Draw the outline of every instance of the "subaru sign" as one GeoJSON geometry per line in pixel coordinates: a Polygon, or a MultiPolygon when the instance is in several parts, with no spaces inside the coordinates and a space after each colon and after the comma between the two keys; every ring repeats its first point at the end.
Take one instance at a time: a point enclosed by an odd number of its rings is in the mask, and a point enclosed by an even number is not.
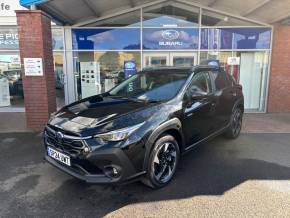
{"type": "Polygon", "coordinates": [[[154,49],[196,49],[198,48],[199,36],[199,32],[198,28],[178,28],[174,29],[172,28],[168,29],[160,28],[144,28],[143,31],[143,50],[154,49]]]}
{"type": "Polygon", "coordinates": [[[125,68],[127,69],[131,69],[135,68],[135,62],[129,61],[125,63],[125,68]]]}
{"type": "Polygon", "coordinates": [[[177,40],[179,36],[179,32],[176,30],[164,30],[162,33],[162,37],[166,40],[177,40]]]}
{"type": "Polygon", "coordinates": [[[128,61],[124,61],[124,73],[125,79],[129,78],[130,77],[136,73],[137,72],[136,68],[136,64],[135,60],[130,60],[128,61]]]}
{"type": "Polygon", "coordinates": [[[168,29],[170,30],[163,30],[161,36],[162,36],[162,40],[159,41],[159,45],[162,46],[182,46],[183,44],[183,42],[179,40],[178,40],[180,35],[179,31],[172,29],[168,29]]]}

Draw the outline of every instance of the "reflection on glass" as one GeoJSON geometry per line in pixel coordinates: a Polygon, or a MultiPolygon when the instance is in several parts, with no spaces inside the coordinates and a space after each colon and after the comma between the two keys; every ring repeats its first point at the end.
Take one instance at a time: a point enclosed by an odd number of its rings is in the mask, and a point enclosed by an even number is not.
{"type": "Polygon", "coordinates": [[[73,41],[73,49],[78,50],[76,49],[85,50],[136,50],[140,49],[140,28],[127,28],[122,29],[72,29],[73,41]]]}
{"type": "Polygon", "coordinates": [[[23,107],[24,103],[24,97],[22,80],[21,71],[20,59],[18,55],[17,54],[13,54],[11,55],[0,55],[0,107],[10,106],[19,107],[23,107]]]}
{"type": "Polygon", "coordinates": [[[52,28],[52,44],[53,50],[62,50],[64,49],[63,34],[63,29],[59,28],[52,28]]]}
{"type": "Polygon", "coordinates": [[[65,105],[64,88],[64,82],[63,63],[63,53],[59,52],[55,52],[53,53],[54,61],[55,80],[56,86],[56,99],[57,107],[59,108],[65,105]]]}
{"type": "Polygon", "coordinates": [[[181,27],[198,26],[199,9],[194,7],[177,3],[171,3],[170,6],[168,3],[167,3],[156,5],[143,9],[143,26],[146,27],[181,27]]]}
{"type": "Polygon", "coordinates": [[[125,80],[125,76],[124,68],[126,62],[130,61],[134,61],[136,64],[136,69],[138,72],[141,68],[140,61],[140,52],[75,52],[74,56],[75,66],[75,72],[78,72],[75,83],[77,88],[77,94],[79,99],[92,95],[101,93],[106,92],[116,85],[125,80]]]}

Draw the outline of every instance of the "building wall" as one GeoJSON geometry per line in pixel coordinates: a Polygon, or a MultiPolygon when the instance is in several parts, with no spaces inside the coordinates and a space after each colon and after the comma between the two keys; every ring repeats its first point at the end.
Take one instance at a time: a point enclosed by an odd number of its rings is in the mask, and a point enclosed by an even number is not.
{"type": "Polygon", "coordinates": [[[290,26],[275,26],[274,29],[273,36],[272,57],[270,79],[269,84],[268,107],[268,112],[290,112],[290,26]]]}
{"type": "Polygon", "coordinates": [[[51,29],[51,20],[47,15],[38,10],[27,11],[21,10],[17,11],[18,30],[20,41],[20,52],[22,68],[22,75],[23,87],[25,99],[24,98],[26,113],[27,127],[34,130],[42,130],[47,122],[50,114],[56,111],[56,98],[55,79],[53,61],[53,59],[51,29]],[[43,62],[43,75],[33,76],[27,75],[24,69],[24,58],[41,58],[43,62]]]}

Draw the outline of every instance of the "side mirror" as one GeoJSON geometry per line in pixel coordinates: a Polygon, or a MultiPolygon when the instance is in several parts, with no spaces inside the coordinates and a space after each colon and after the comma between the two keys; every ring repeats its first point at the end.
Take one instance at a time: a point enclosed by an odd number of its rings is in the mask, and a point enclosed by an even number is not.
{"type": "Polygon", "coordinates": [[[191,96],[191,100],[200,100],[206,97],[207,95],[207,93],[205,92],[194,92],[191,96]]]}

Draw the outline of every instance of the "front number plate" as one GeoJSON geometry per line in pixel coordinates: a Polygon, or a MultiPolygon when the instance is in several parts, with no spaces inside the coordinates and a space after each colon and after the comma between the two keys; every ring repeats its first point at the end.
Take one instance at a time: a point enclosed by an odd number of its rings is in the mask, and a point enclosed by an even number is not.
{"type": "Polygon", "coordinates": [[[61,162],[69,166],[71,166],[70,156],[69,158],[69,156],[57,151],[56,150],[49,147],[47,147],[47,150],[48,156],[52,157],[52,158],[61,162]]]}

